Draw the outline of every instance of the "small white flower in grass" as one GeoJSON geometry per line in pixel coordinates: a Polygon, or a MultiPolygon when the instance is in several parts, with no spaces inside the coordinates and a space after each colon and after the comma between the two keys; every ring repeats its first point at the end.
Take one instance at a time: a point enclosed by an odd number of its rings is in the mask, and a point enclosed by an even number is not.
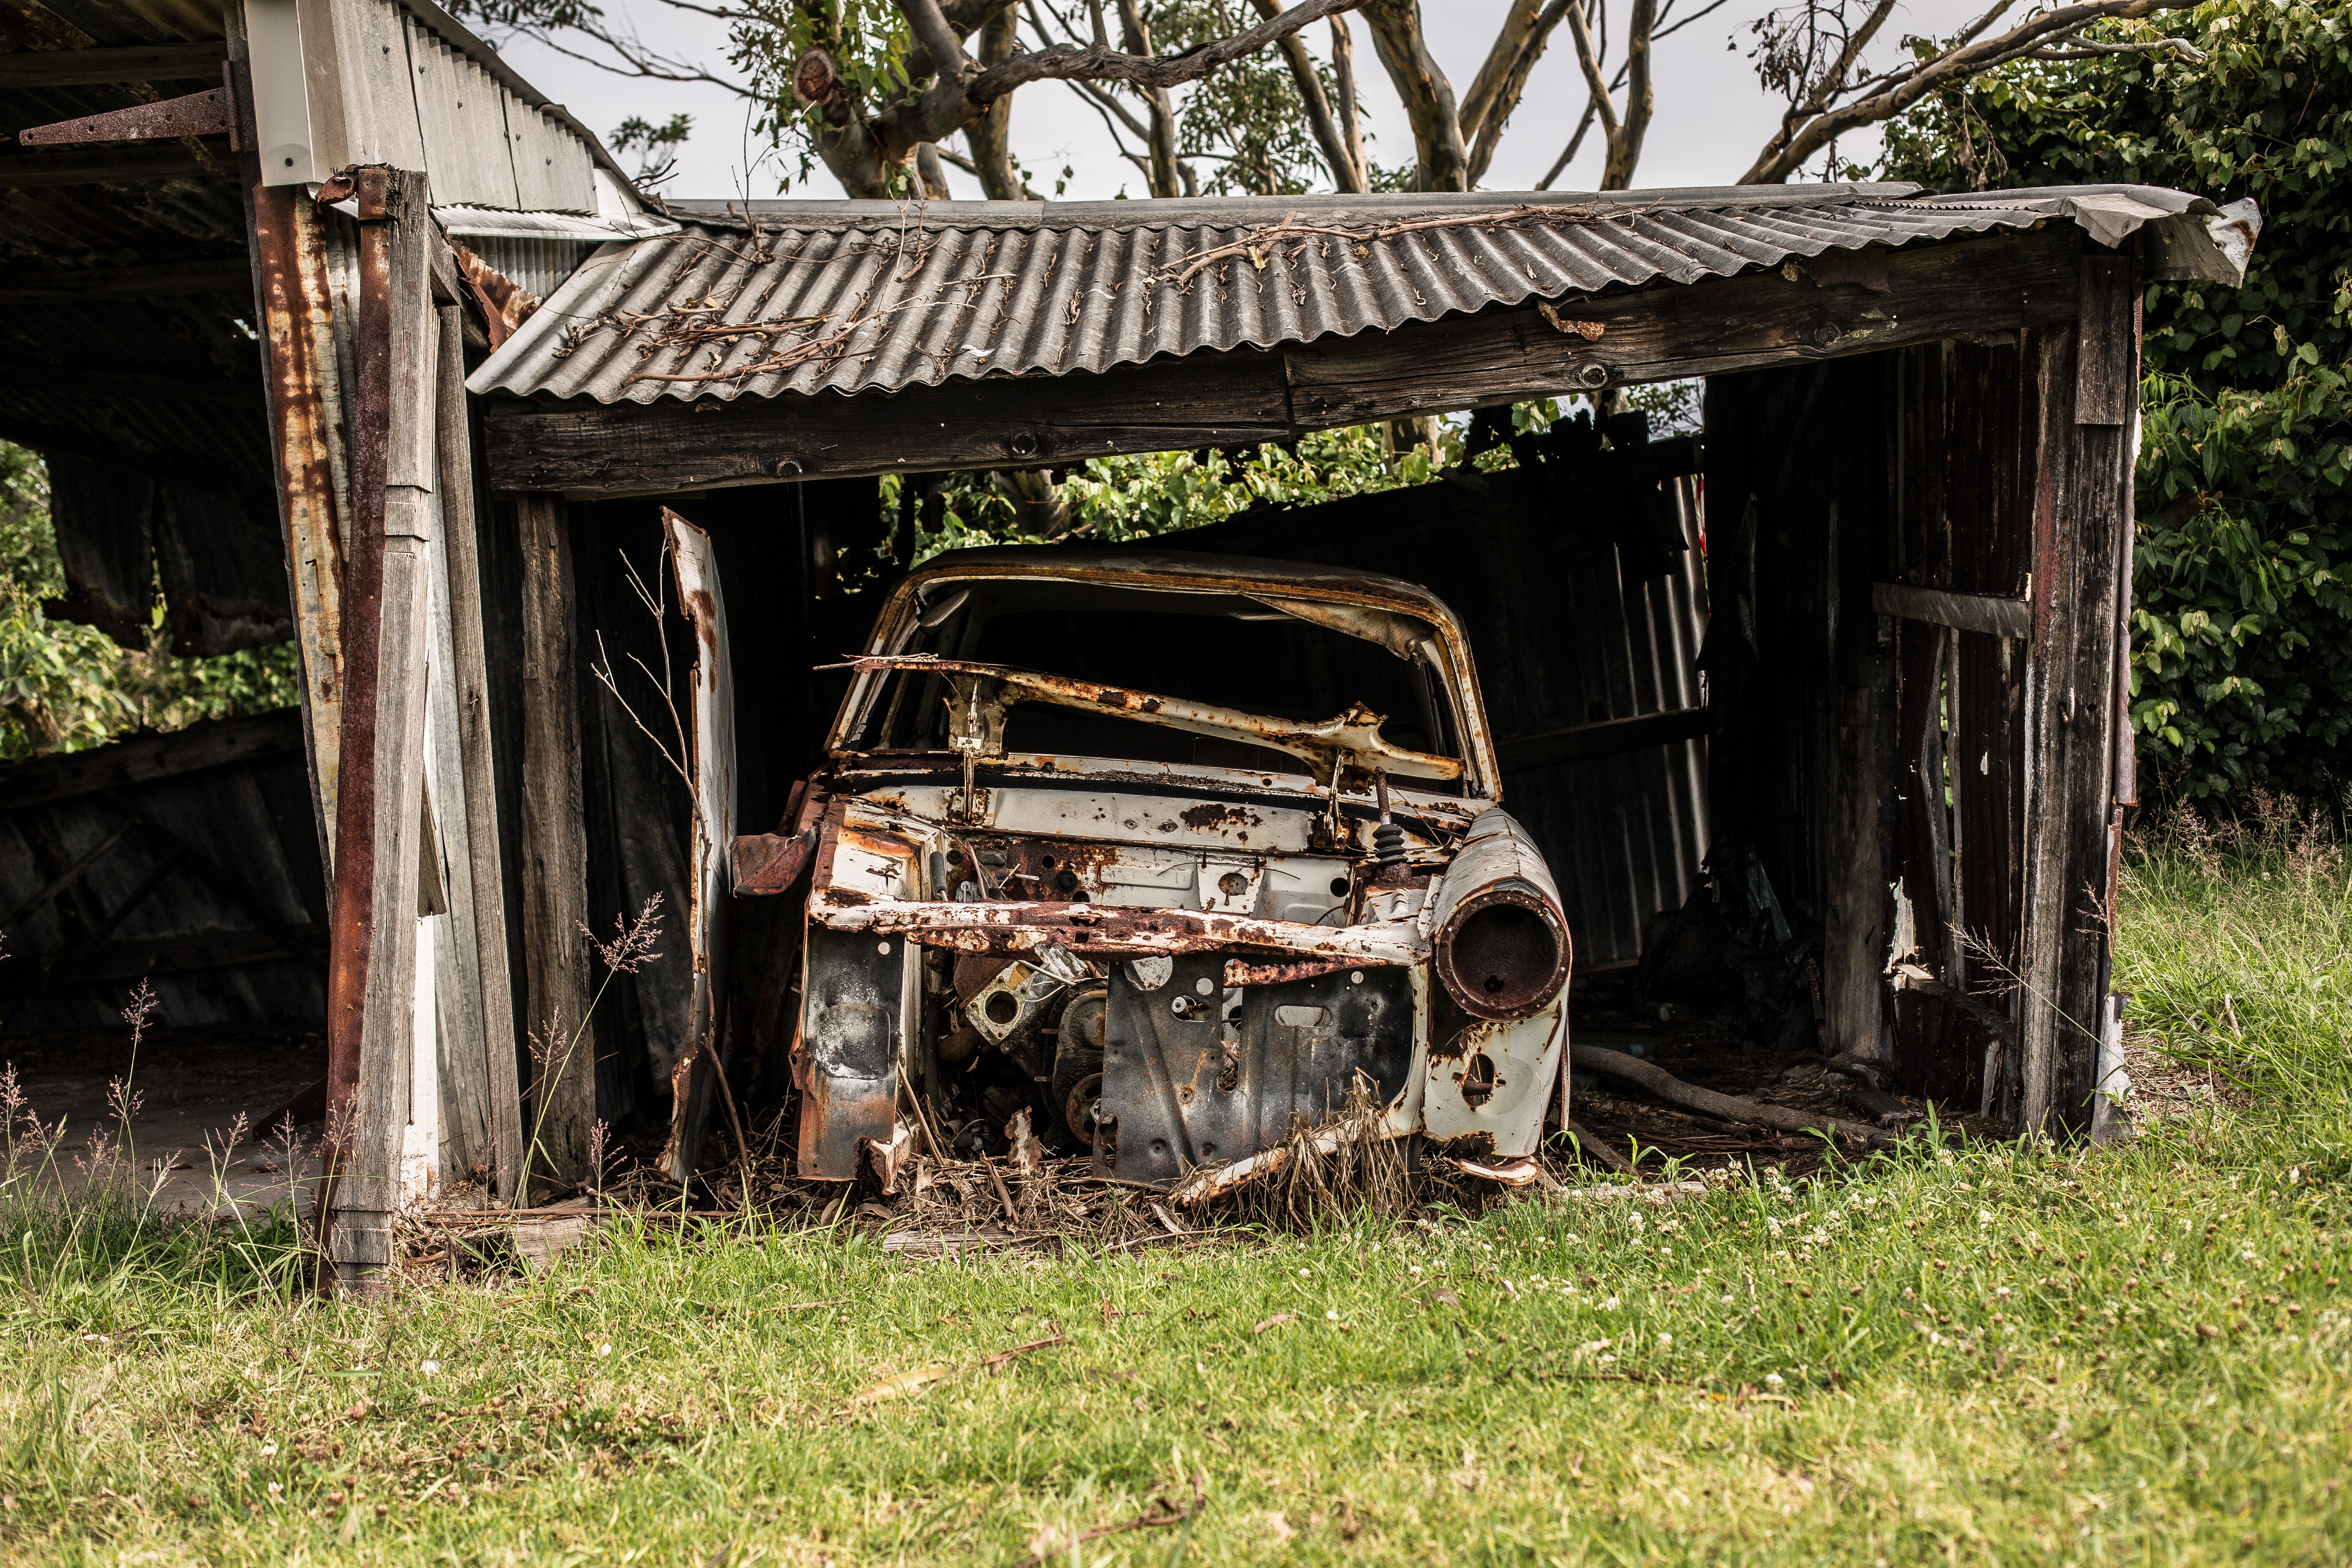
{"type": "Polygon", "coordinates": [[[596,1354],[600,1357],[608,1357],[612,1354],[613,1347],[609,1342],[599,1342],[596,1348],[596,1354]]]}
{"type": "Polygon", "coordinates": [[[264,1458],[275,1457],[279,1451],[278,1445],[273,1441],[263,1444],[259,1450],[260,1456],[264,1458]]]}
{"type": "Polygon", "coordinates": [[[1562,1239],[1564,1245],[1577,1245],[1580,1239],[1576,1233],[1567,1233],[1562,1239]]]}
{"type": "Polygon", "coordinates": [[[2242,1261],[2252,1262],[2257,1260],[2257,1254],[2251,1248],[2245,1248],[2242,1254],[2242,1261]]]}
{"type": "Polygon", "coordinates": [[[2008,1300],[2011,1294],[2010,1288],[2004,1286],[1996,1288],[1995,1294],[1998,1299],[2008,1300]]]}
{"type": "Polygon", "coordinates": [[[1726,1293],[1720,1298],[1722,1304],[1735,1304],[1735,1296],[1730,1293],[1726,1293]]]}
{"type": "Polygon", "coordinates": [[[419,1363],[419,1371],[424,1376],[436,1376],[440,1370],[440,1364],[436,1360],[427,1359],[419,1363]]]}
{"type": "Polygon", "coordinates": [[[1310,1277],[1310,1270],[1306,1268],[1301,1268],[1298,1271],[1299,1277],[1303,1279],[1310,1277]]]}
{"type": "Polygon", "coordinates": [[[2289,1170],[2287,1177],[2289,1184],[2295,1184],[2300,1183],[2302,1176],[2301,1167],[2294,1167],[2289,1170]]]}
{"type": "Polygon", "coordinates": [[[1326,1316],[1327,1321],[1335,1322],[1339,1321],[1339,1315],[1335,1310],[1327,1310],[1326,1316]]]}
{"type": "Polygon", "coordinates": [[[1620,1305],[1620,1298],[1612,1295],[1600,1303],[1601,1310],[1616,1310],[1620,1305]]]}
{"type": "Polygon", "coordinates": [[[1994,1215],[1989,1208],[1979,1208],[1977,1218],[1980,1227],[1990,1227],[1994,1222],[1994,1215]]]}
{"type": "Polygon", "coordinates": [[[1662,1349],[1670,1348],[1674,1342],[1674,1337],[1671,1332],[1659,1334],[1657,1341],[1658,1346],[1662,1349]]]}
{"type": "Polygon", "coordinates": [[[1770,1373],[1766,1374],[1764,1381],[1768,1386],[1777,1389],[1783,1385],[1784,1380],[1779,1373],[1770,1373]]]}
{"type": "Polygon", "coordinates": [[[1409,1268],[1410,1273],[1414,1276],[1420,1276],[1424,1272],[1420,1265],[1411,1265],[1409,1268]]]}
{"type": "Polygon", "coordinates": [[[268,1485],[268,1491],[271,1494],[275,1495],[282,1492],[282,1484],[272,1480],[268,1485]]]}

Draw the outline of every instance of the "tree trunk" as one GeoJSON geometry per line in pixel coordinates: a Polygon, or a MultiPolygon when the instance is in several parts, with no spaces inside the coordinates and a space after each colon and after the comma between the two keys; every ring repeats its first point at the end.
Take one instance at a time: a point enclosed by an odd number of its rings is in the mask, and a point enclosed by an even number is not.
{"type": "MultiPolygon", "coordinates": [[[[965,128],[965,136],[985,198],[999,201],[1032,199],[1011,159],[1010,120],[1013,95],[1008,94],[993,102],[986,115],[965,128]]],[[[1017,41],[1017,14],[1009,7],[996,14],[981,30],[978,58],[982,68],[1001,63],[1011,55],[1017,41]]]]}
{"type": "Polygon", "coordinates": [[[1469,187],[1469,163],[1452,87],[1429,50],[1418,0],[1369,0],[1362,9],[1373,34],[1376,49],[1404,105],[1414,136],[1418,166],[1416,188],[1425,191],[1466,191],[1469,187]]]}
{"type": "MultiPolygon", "coordinates": [[[[1307,119],[1339,192],[1361,194],[1368,189],[1360,160],[1350,155],[1349,142],[1336,120],[1333,109],[1301,37],[1295,33],[1282,39],[1280,45],[1297,87],[1307,119]]],[[[1255,0],[1261,16],[1270,19],[1282,12],[1282,0],[1255,0]]]]}

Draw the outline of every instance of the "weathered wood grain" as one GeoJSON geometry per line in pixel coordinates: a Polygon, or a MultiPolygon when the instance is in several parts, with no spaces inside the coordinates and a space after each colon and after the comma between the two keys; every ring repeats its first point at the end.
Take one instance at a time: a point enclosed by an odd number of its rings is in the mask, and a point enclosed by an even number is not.
{"type": "Polygon", "coordinates": [[[587,918],[586,829],[582,793],[575,584],[566,510],[561,497],[526,494],[513,503],[521,545],[522,749],[520,837],[523,938],[527,995],[525,1024],[545,1060],[537,1065],[524,1137],[530,1174],[563,1184],[578,1183],[589,1173],[589,1135],[595,1120],[593,1049],[585,1023],[590,998],[588,963],[579,928],[587,918]]]}
{"type": "Polygon", "coordinates": [[[2032,607],[2023,599],[1994,595],[1958,593],[1897,583],[1879,583],[1872,584],[1872,605],[1878,613],[1956,629],[2019,639],[2030,635],[2032,607]]]}

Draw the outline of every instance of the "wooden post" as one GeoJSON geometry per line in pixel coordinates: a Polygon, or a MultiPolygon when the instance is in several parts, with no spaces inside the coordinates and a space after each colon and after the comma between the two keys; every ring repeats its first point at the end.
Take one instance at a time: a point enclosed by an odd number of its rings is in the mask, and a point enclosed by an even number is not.
{"type": "Polygon", "coordinates": [[[490,712],[478,510],[464,379],[461,310],[452,306],[440,309],[436,421],[441,510],[450,634],[455,737],[461,784],[460,801],[442,806],[453,816],[462,804],[465,861],[457,871],[468,894],[476,994],[467,1005],[478,1013],[478,1046],[482,1114],[486,1148],[472,1152],[478,1163],[487,1155],[496,1196],[510,1204],[520,1201],[524,1124],[520,1079],[490,712]]]}
{"type": "Polygon", "coordinates": [[[2137,271],[2133,257],[2095,250],[2082,259],[2081,319],[2074,333],[2053,333],[2042,361],[2042,450],[2035,523],[2034,634],[2027,672],[2026,932],[2018,1123],[2021,1129],[2075,1134],[2088,1130],[2112,950],[2111,915],[2118,714],[2114,694],[2134,500],[2137,370],[2137,271]]]}
{"type": "Polygon", "coordinates": [[[426,245],[432,226],[424,175],[373,166],[356,171],[352,182],[360,219],[352,531],[343,653],[346,683],[340,767],[329,1002],[329,1120],[333,1177],[326,1188],[327,1253],[337,1289],[364,1292],[379,1289],[394,1258],[393,1227],[415,1050],[416,921],[429,626],[429,548],[435,520],[434,364],[439,337],[430,301],[426,245]]]}
{"type": "Polygon", "coordinates": [[[595,1119],[593,1037],[585,1026],[590,999],[588,956],[580,928],[586,919],[586,836],[583,795],[575,623],[577,600],[565,504],[561,496],[532,493],[517,498],[515,508],[521,545],[521,680],[524,710],[522,771],[522,885],[528,1029],[536,1037],[532,1106],[525,1119],[526,1168],[569,1185],[589,1175],[589,1137],[595,1119]]]}

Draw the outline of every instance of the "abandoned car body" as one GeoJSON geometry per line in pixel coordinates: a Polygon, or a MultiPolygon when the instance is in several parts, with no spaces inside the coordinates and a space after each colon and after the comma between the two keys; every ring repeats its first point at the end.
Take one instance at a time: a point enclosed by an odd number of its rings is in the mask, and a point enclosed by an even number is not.
{"type": "Polygon", "coordinates": [[[871,1166],[888,1176],[919,1131],[968,1154],[1003,1149],[1023,1115],[1049,1145],[1092,1153],[1098,1173],[1153,1184],[1242,1179],[1297,1125],[1328,1121],[1360,1087],[1373,1098],[1382,1136],[1427,1139],[1484,1160],[1516,1163],[1535,1152],[1560,1063],[1571,947],[1553,879],[1530,838],[1498,805],[1496,761],[1463,628],[1433,595],[1398,579],[1267,561],[1111,549],[960,550],[906,578],[887,601],[826,742],[830,766],[803,786],[779,833],[736,840],[732,879],[738,897],[805,891],[793,1047],[802,1175],[843,1181],[871,1166]]]}

